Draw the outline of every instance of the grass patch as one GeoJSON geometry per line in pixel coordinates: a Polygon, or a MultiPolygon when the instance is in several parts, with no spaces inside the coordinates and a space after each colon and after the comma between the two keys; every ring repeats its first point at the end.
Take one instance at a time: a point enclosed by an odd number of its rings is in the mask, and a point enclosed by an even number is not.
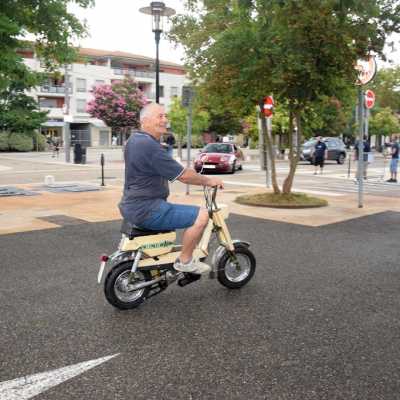
{"type": "Polygon", "coordinates": [[[279,208],[310,208],[327,206],[328,202],[324,199],[313,197],[303,193],[278,194],[268,192],[264,193],[260,193],[251,195],[245,195],[237,197],[235,201],[240,204],[255,206],[279,208]]]}

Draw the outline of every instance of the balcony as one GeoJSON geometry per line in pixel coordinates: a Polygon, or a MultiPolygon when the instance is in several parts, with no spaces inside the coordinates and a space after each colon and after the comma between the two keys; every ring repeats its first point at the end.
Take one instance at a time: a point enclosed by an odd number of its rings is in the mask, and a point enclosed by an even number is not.
{"type": "Polygon", "coordinates": [[[143,71],[131,69],[113,68],[113,71],[115,75],[127,75],[136,77],[140,78],[144,78],[155,79],[155,72],[151,71],[143,71]]]}
{"type": "MultiPolygon", "coordinates": [[[[47,85],[41,85],[39,89],[40,93],[55,94],[65,95],[66,90],[65,86],[47,85]]],[[[70,87],[70,93],[72,93],[72,87],[70,87]]]]}
{"type": "Polygon", "coordinates": [[[40,110],[43,111],[48,111],[47,118],[63,118],[64,116],[64,110],[63,108],[55,107],[40,107],[40,110]]]}

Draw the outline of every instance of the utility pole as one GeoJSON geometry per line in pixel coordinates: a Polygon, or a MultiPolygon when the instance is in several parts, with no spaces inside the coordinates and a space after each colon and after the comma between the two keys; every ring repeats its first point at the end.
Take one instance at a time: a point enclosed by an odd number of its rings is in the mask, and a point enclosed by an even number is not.
{"type": "Polygon", "coordinates": [[[65,158],[65,162],[70,163],[70,141],[71,137],[70,128],[69,114],[70,110],[70,89],[69,72],[68,65],[65,65],[65,75],[64,79],[65,93],[65,98],[64,133],[64,146],[65,158]]]}

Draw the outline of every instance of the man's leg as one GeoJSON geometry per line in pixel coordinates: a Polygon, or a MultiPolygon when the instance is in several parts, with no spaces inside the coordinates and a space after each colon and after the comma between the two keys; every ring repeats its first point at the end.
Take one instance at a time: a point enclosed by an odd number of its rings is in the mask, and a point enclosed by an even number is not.
{"type": "Polygon", "coordinates": [[[209,216],[207,210],[203,209],[200,209],[195,223],[184,231],[182,239],[182,250],[180,256],[180,261],[183,263],[188,263],[192,258],[193,252],[196,246],[200,240],[209,220],[209,216]]]}

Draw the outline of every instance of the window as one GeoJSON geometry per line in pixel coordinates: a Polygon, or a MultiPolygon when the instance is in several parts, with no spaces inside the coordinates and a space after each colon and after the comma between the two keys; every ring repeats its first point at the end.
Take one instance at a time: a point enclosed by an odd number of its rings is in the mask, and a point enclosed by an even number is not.
{"type": "Polygon", "coordinates": [[[95,80],[95,82],[94,86],[102,85],[106,82],[103,80],[95,80]]]}
{"type": "Polygon", "coordinates": [[[173,97],[177,97],[178,95],[178,87],[171,87],[170,90],[170,96],[173,97]]]}
{"type": "Polygon", "coordinates": [[[77,78],[76,83],[77,87],[77,91],[80,92],[86,92],[86,79],[77,78]]]}
{"type": "Polygon", "coordinates": [[[159,97],[164,97],[164,86],[159,86],[159,97]]]}
{"type": "Polygon", "coordinates": [[[77,99],[76,104],[76,108],[78,113],[85,113],[86,111],[86,100],[82,99],[77,99]]]}
{"type": "Polygon", "coordinates": [[[40,97],[39,102],[40,107],[47,108],[57,108],[58,106],[58,104],[57,99],[45,98],[41,98],[40,97]]]}

